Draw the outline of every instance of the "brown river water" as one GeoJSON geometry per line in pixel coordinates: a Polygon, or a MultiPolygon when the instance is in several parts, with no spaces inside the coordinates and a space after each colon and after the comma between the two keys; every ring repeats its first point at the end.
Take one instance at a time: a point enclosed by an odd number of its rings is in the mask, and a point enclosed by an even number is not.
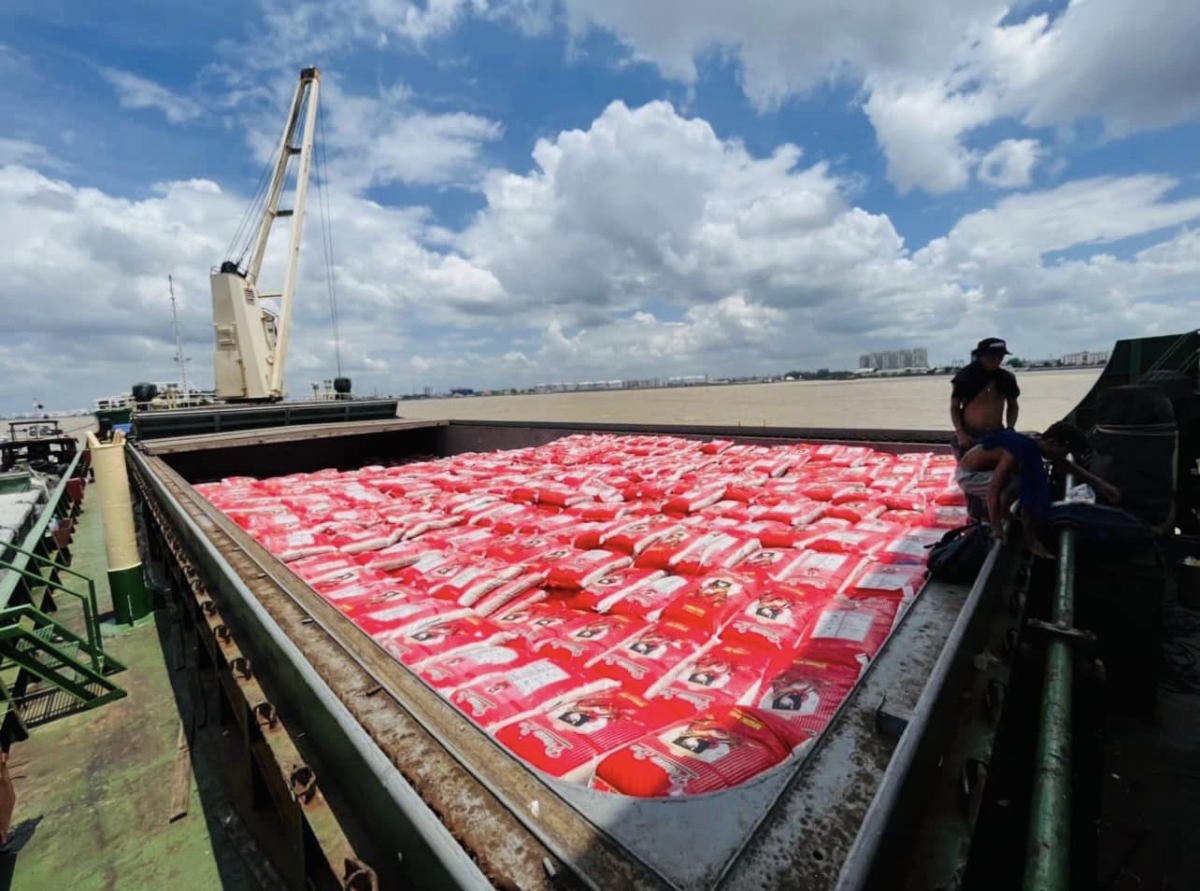
{"type": "MultiPolygon", "coordinates": [[[[798,382],[640,390],[416,400],[401,402],[399,415],[412,418],[538,421],[815,427],[950,430],[949,410],[950,380],[948,375],[827,382],[798,382]]],[[[1018,429],[1039,430],[1064,417],[1085,395],[1099,375],[1099,369],[1019,373],[1018,377],[1022,391],[1018,429]]]]}

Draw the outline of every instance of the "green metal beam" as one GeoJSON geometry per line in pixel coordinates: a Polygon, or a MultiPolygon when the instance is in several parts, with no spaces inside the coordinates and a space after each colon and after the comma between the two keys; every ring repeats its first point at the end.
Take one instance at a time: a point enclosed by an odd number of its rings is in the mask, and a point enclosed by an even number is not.
{"type": "MultiPolygon", "coordinates": [[[[1065,636],[1051,635],[1047,643],[1044,687],[1041,705],[1024,887],[1025,891],[1066,891],[1070,888],[1073,654],[1071,641],[1065,636]]],[[[1063,630],[1072,630],[1074,625],[1075,533],[1069,526],[1060,530],[1056,581],[1052,603],[1051,624],[1063,630]]]]}

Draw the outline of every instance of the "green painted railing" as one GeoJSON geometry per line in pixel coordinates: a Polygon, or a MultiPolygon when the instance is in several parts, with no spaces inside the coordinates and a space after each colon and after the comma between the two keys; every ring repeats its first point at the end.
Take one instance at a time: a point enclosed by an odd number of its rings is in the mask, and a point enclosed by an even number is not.
{"type": "MultiPolygon", "coordinates": [[[[11,564],[6,564],[7,568],[25,570],[28,566],[31,556],[35,552],[47,533],[51,520],[59,515],[61,505],[67,489],[67,485],[74,475],[84,452],[77,452],[48,498],[38,519],[25,537],[21,545],[0,545],[0,556],[4,556],[9,550],[17,552],[11,564]]],[[[0,580],[0,608],[6,607],[24,576],[21,572],[10,572],[0,580]]]]}

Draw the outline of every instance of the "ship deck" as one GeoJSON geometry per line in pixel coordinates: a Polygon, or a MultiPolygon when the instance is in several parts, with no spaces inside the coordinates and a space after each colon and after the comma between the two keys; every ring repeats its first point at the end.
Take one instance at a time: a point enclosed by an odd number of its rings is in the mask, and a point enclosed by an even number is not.
{"type": "MultiPolygon", "coordinates": [[[[221,734],[212,690],[198,696],[194,654],[182,652],[175,619],[165,607],[154,613],[153,620],[131,630],[119,630],[112,620],[98,492],[88,490],[72,544],[74,568],[95,580],[106,649],[128,666],[116,679],[129,696],[96,709],[67,714],[30,727],[30,739],[14,746],[8,762],[17,798],[10,841],[0,853],[0,888],[28,889],[199,888],[257,889],[278,887],[228,800],[220,768],[221,734]],[[189,744],[179,746],[182,732],[189,744]]],[[[74,598],[60,597],[55,617],[77,631],[83,628],[82,612],[74,598]]]]}

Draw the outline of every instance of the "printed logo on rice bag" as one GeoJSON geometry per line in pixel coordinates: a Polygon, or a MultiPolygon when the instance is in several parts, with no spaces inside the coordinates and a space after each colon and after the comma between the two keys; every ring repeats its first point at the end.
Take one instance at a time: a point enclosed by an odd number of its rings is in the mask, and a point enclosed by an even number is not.
{"type": "Polygon", "coordinates": [[[618,647],[643,631],[648,623],[644,620],[617,614],[594,615],[590,621],[572,628],[560,635],[540,639],[532,644],[532,649],[561,663],[574,663],[582,665],[618,647]]]}
{"type": "Polygon", "coordinates": [[[569,608],[599,612],[607,612],[617,603],[625,597],[663,577],[665,573],[655,570],[639,570],[629,566],[603,575],[590,581],[583,589],[570,595],[564,602],[569,608]]]}
{"type": "Polygon", "coordinates": [[[705,575],[716,570],[727,569],[762,547],[756,538],[725,531],[710,531],[697,538],[669,559],[669,570],[676,574],[696,576],[705,575]]]}
{"type": "Polygon", "coordinates": [[[408,626],[402,630],[386,632],[381,641],[385,649],[401,662],[407,665],[412,665],[435,656],[444,655],[469,646],[503,642],[509,639],[495,624],[486,619],[474,615],[467,611],[465,615],[448,614],[431,622],[422,622],[408,626]]]}
{"type": "Polygon", "coordinates": [[[483,676],[459,689],[450,696],[450,701],[471,719],[491,732],[568,700],[617,687],[616,682],[598,677],[583,669],[567,669],[546,658],[539,658],[514,668],[483,676]]]}
{"type": "Polygon", "coordinates": [[[428,684],[441,692],[446,693],[473,681],[481,676],[512,668],[531,661],[534,657],[527,652],[505,645],[485,645],[470,647],[453,654],[434,657],[420,662],[416,667],[420,675],[428,684]]]}
{"type": "Polygon", "coordinates": [[[618,647],[591,661],[589,665],[597,674],[619,681],[622,688],[631,692],[642,693],[674,667],[707,645],[707,636],[688,625],[669,621],[660,621],[618,647]]]}
{"type": "Polygon", "coordinates": [[[840,663],[818,661],[804,657],[797,657],[784,665],[766,679],[756,700],[757,708],[769,721],[779,736],[793,748],[803,747],[820,735],[857,682],[858,670],[840,663]]]}
{"type": "Polygon", "coordinates": [[[638,738],[669,719],[669,715],[653,707],[646,699],[625,691],[613,689],[568,701],[548,711],[507,725],[496,733],[497,740],[524,761],[547,774],[573,782],[586,783],[591,779],[595,764],[606,754],[638,738]]]}
{"type": "Polygon", "coordinates": [[[751,704],[775,658],[772,654],[736,644],[725,644],[703,651],[683,662],[647,692],[649,696],[656,697],[669,690],[705,695],[710,701],[709,705],[728,705],[751,704]]]}
{"type": "Polygon", "coordinates": [[[728,573],[711,575],[695,580],[663,612],[664,619],[688,625],[708,634],[714,634],[720,631],[745,605],[754,595],[753,582],[728,573]]]}
{"type": "Polygon", "coordinates": [[[658,620],[662,612],[689,583],[689,579],[678,576],[665,575],[644,584],[640,584],[633,590],[627,592],[617,599],[604,601],[604,608],[611,612],[643,618],[652,621],[658,620]]]}
{"type": "Polygon", "coordinates": [[[619,793],[638,797],[672,797],[716,791],[737,786],[783,761],[790,750],[764,720],[743,707],[718,707],[705,712],[687,721],[646,736],[604,758],[596,768],[596,776],[619,793]]]}
{"type": "Polygon", "coordinates": [[[632,561],[628,556],[600,549],[576,552],[567,558],[557,562],[550,568],[547,580],[548,586],[573,591],[579,591],[594,581],[629,566],[632,561]]]}

